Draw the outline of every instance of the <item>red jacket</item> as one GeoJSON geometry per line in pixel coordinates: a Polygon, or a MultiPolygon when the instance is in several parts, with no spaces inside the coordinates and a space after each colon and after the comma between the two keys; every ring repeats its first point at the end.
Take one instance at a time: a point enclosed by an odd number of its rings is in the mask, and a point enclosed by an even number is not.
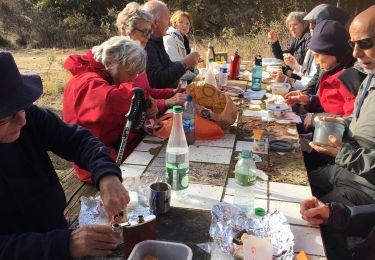
{"type": "Polygon", "coordinates": [[[150,94],[150,96],[156,99],[157,105],[159,111],[162,112],[165,110],[165,99],[167,99],[173,96],[174,94],[174,89],[170,88],[161,89],[157,89],[151,88],[151,87],[148,80],[146,72],[144,71],[143,73],[139,74],[137,78],[135,79],[134,84],[135,86],[143,88],[144,90],[150,94]]]}
{"type": "Polygon", "coordinates": [[[338,78],[343,72],[343,70],[341,70],[332,75],[323,74],[320,81],[318,93],[319,100],[324,112],[332,114],[341,115],[339,116],[347,117],[351,115],[354,109],[355,95],[352,94],[338,78]]]}
{"type": "MultiPolygon", "coordinates": [[[[114,146],[118,144],[124,127],[126,122],[125,115],[128,111],[131,103],[133,83],[123,83],[119,86],[114,85],[111,77],[101,64],[95,61],[91,49],[84,55],[72,55],[68,57],[63,66],[72,73],[72,77],[64,88],[63,113],[64,122],[71,124],[77,124],[83,126],[102,141],[107,146],[112,157],[116,160],[117,154],[114,146]]],[[[128,139],[123,160],[128,156],[142,138],[139,134],[130,133],[128,139]]],[[[81,169],[76,165],[73,165],[80,179],[86,182],[91,182],[91,174],[81,169]]]]}

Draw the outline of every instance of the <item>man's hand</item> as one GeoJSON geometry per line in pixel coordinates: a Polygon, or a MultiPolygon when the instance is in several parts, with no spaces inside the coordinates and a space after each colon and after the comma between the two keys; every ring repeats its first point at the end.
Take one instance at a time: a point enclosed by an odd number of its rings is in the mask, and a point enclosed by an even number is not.
{"type": "Polygon", "coordinates": [[[75,230],[71,233],[69,241],[69,245],[70,253],[72,257],[94,256],[105,256],[111,254],[113,250],[117,247],[119,241],[119,237],[120,233],[113,232],[110,226],[100,225],[88,225],[83,227],[82,227],[75,230]]]}
{"type": "Polygon", "coordinates": [[[273,71],[272,73],[271,71],[271,76],[274,80],[274,81],[279,83],[283,83],[287,77],[287,76],[282,73],[284,72],[278,71],[273,71]]]}
{"type": "Polygon", "coordinates": [[[182,88],[180,84],[178,84],[177,88],[173,90],[174,95],[175,94],[178,93],[182,93],[186,91],[186,88],[182,88]]]}
{"type": "Polygon", "coordinates": [[[329,156],[336,157],[338,153],[341,149],[342,148],[342,144],[335,136],[331,135],[328,137],[330,142],[334,145],[334,147],[328,146],[322,146],[315,144],[311,142],[309,144],[312,148],[316,150],[317,152],[329,155],[329,156]]]}
{"type": "Polygon", "coordinates": [[[156,101],[152,97],[149,97],[148,101],[147,99],[147,118],[152,119],[156,118],[156,116],[159,111],[158,110],[156,101]]]}
{"type": "Polygon", "coordinates": [[[294,105],[298,103],[301,104],[308,104],[309,102],[309,96],[305,94],[304,94],[300,91],[290,91],[284,98],[288,105],[294,105]]]}
{"type": "Polygon", "coordinates": [[[300,212],[303,219],[314,225],[319,225],[327,222],[330,214],[329,208],[324,203],[320,201],[315,197],[311,197],[311,198],[305,200],[301,202],[300,207],[300,212]]]}
{"type": "Polygon", "coordinates": [[[184,93],[177,93],[172,97],[168,99],[165,100],[165,105],[167,108],[172,107],[175,105],[183,105],[186,99],[186,94],[184,93]]]}
{"type": "Polygon", "coordinates": [[[271,30],[271,31],[268,32],[268,41],[273,44],[274,43],[278,41],[278,38],[276,32],[271,30]]]}
{"type": "Polygon", "coordinates": [[[289,53],[284,53],[283,55],[285,64],[289,66],[295,70],[296,71],[300,71],[300,65],[297,61],[295,57],[289,53]]]}
{"type": "Polygon", "coordinates": [[[198,52],[191,52],[190,54],[186,55],[183,59],[183,61],[186,65],[188,69],[192,69],[198,64],[200,56],[198,52]]]}
{"type": "Polygon", "coordinates": [[[130,200],[129,194],[117,176],[113,175],[108,175],[101,178],[99,185],[100,191],[100,195],[104,205],[104,207],[109,215],[109,218],[112,219],[112,217],[123,211],[126,207],[130,200]]]}

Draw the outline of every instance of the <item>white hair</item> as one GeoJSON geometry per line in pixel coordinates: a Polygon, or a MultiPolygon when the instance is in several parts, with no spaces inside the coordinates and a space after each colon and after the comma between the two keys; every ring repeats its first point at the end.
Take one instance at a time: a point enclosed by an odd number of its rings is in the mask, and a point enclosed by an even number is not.
{"type": "Polygon", "coordinates": [[[141,9],[141,7],[138,3],[134,2],[132,2],[127,4],[125,8],[119,13],[117,17],[116,24],[120,34],[123,35],[128,35],[135,30],[137,26],[141,21],[145,21],[150,23],[153,21],[153,17],[150,13],[143,9],[141,9]]]}
{"type": "Polygon", "coordinates": [[[162,1],[158,0],[153,0],[146,2],[141,8],[146,11],[150,13],[153,17],[154,20],[159,19],[161,10],[162,10],[162,7],[164,7],[168,8],[166,4],[162,1]]]}
{"type": "Polygon", "coordinates": [[[123,36],[114,36],[101,44],[92,48],[93,55],[95,60],[103,65],[109,72],[113,77],[117,72],[117,68],[119,64],[123,65],[129,73],[140,73],[144,71],[146,66],[146,54],[144,50],[139,43],[129,39],[123,36]]]}

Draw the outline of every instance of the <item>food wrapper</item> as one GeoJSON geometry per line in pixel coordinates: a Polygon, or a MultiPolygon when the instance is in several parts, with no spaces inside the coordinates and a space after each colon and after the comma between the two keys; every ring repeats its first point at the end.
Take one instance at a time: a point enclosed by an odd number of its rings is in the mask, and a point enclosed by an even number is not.
{"type": "Polygon", "coordinates": [[[286,218],[280,211],[276,210],[259,219],[257,218],[249,218],[244,214],[239,211],[239,209],[232,205],[225,203],[218,203],[212,207],[212,220],[209,233],[211,237],[215,240],[226,253],[233,255],[239,246],[233,243],[233,237],[239,232],[244,229],[250,234],[259,238],[271,238],[272,242],[273,252],[274,259],[284,260],[293,259],[294,252],[293,248],[294,244],[294,237],[286,218]]]}
{"type": "MultiPolygon", "coordinates": [[[[130,196],[130,202],[127,207],[127,217],[129,221],[137,221],[139,215],[143,215],[145,217],[151,215],[150,211],[148,198],[149,186],[151,183],[159,181],[158,177],[150,182],[143,183],[142,184],[138,178],[126,178],[126,185],[124,185],[129,192],[130,196]]],[[[79,227],[90,224],[99,224],[106,225],[110,223],[108,215],[99,196],[95,197],[90,197],[88,198],[83,196],[81,199],[81,208],[79,217],[78,221],[79,227]]]]}

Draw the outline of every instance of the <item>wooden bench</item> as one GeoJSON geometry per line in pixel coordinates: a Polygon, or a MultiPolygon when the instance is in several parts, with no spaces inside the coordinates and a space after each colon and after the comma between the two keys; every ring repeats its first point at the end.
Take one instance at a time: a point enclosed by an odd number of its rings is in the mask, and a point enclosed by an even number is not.
{"type": "Polygon", "coordinates": [[[64,212],[69,224],[69,225],[76,221],[79,215],[80,211],[81,202],[80,201],[80,197],[83,196],[89,197],[90,196],[95,196],[98,192],[94,185],[85,183],[79,180],[76,176],[75,170],[71,168],[63,171],[57,171],[57,173],[65,193],[67,204],[67,206],[64,212]]]}

